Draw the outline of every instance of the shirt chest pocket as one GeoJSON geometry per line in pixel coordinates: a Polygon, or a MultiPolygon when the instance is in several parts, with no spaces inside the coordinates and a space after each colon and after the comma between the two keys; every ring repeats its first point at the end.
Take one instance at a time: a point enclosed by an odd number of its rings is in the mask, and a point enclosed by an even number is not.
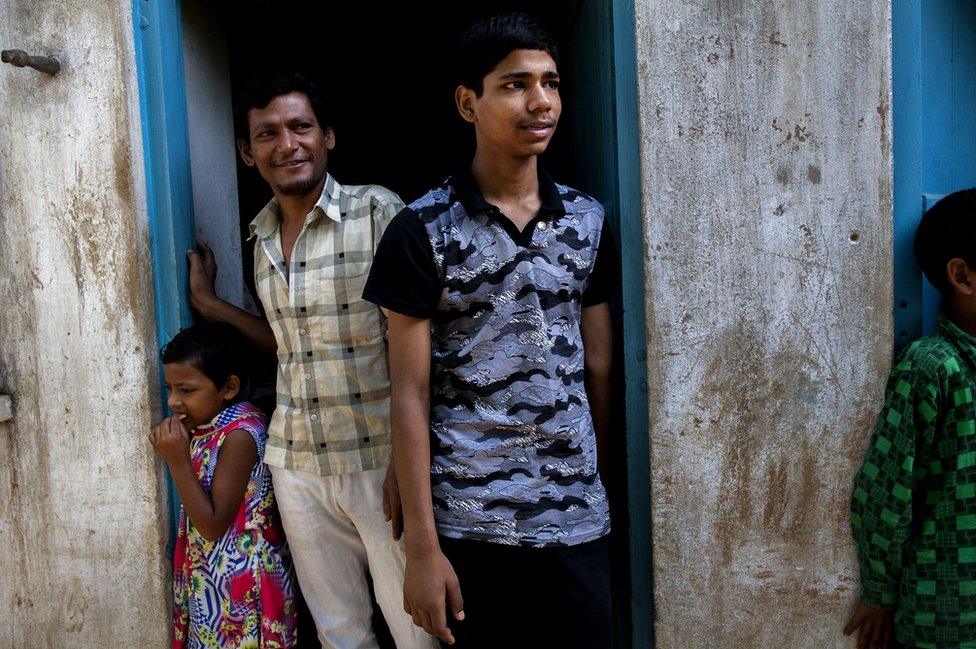
{"type": "Polygon", "coordinates": [[[377,338],[382,339],[382,317],[377,306],[361,298],[368,275],[369,263],[357,263],[333,267],[309,274],[305,286],[306,296],[314,340],[319,343],[334,346],[352,346],[377,338]]]}
{"type": "Polygon", "coordinates": [[[329,228],[327,236],[310,237],[306,254],[309,261],[305,274],[303,302],[307,302],[313,339],[319,345],[339,349],[358,345],[377,337],[382,338],[380,327],[382,319],[378,307],[361,299],[369,272],[374,248],[374,235],[371,218],[345,219],[340,223],[324,223],[319,226],[329,228]]]}

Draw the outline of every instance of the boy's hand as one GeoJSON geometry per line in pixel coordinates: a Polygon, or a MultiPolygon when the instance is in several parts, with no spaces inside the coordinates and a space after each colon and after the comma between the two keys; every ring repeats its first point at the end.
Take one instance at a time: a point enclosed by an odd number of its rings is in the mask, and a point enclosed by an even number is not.
{"type": "Polygon", "coordinates": [[[209,301],[216,298],[215,286],[217,267],[212,249],[205,242],[199,241],[197,243],[199,250],[191,250],[187,252],[189,267],[189,285],[191,306],[198,311],[209,301]]]}
{"type": "Polygon", "coordinates": [[[892,645],[894,636],[893,629],[893,620],[891,611],[872,607],[859,601],[856,606],[849,621],[844,630],[844,635],[848,636],[858,629],[857,649],[889,649],[892,645]]]}
{"type": "Polygon", "coordinates": [[[394,466],[391,462],[387,470],[383,485],[383,510],[386,521],[391,522],[392,528],[393,540],[398,541],[403,533],[402,508],[394,466]]]}
{"type": "Polygon", "coordinates": [[[173,415],[161,421],[149,435],[149,440],[157,452],[168,464],[173,465],[189,461],[190,445],[190,437],[182,422],[177,416],[173,415]]]}
{"type": "Polygon", "coordinates": [[[407,556],[404,581],[404,609],[413,619],[414,624],[449,645],[454,644],[454,637],[447,625],[446,611],[449,607],[454,618],[460,621],[464,619],[463,602],[457,577],[451,564],[440,550],[436,549],[420,556],[407,556]]]}

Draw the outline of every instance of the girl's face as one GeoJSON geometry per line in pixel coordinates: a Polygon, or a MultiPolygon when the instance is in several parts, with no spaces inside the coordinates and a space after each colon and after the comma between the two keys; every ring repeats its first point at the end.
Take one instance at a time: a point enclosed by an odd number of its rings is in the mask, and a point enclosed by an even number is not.
{"type": "Polygon", "coordinates": [[[179,416],[188,430],[207,423],[217,415],[239,392],[240,382],[236,375],[231,375],[223,386],[218,387],[204,374],[190,363],[179,362],[164,364],[165,385],[168,391],[167,404],[175,415],[179,416]]]}

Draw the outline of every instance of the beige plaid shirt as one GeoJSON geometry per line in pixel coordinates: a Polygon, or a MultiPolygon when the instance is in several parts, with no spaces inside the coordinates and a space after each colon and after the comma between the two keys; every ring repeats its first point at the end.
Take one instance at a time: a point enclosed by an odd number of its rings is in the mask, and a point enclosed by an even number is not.
{"type": "Polygon", "coordinates": [[[361,298],[376,246],[385,228],[404,204],[393,192],[376,185],[342,187],[329,175],[319,201],[308,215],[292,252],[290,273],[285,268],[281,245],[277,200],[272,200],[250,224],[250,236],[256,236],[254,272],[257,291],[278,344],[277,405],[270,424],[265,460],[269,465],[324,475],[342,474],[387,466],[391,458],[391,436],[389,424],[389,381],[383,318],[379,308],[361,298]]]}

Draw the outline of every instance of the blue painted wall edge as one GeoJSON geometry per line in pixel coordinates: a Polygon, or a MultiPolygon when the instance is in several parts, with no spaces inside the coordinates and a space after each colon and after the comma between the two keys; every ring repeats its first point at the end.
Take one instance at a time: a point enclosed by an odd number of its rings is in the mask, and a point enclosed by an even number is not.
{"type": "Polygon", "coordinates": [[[652,573],[651,500],[646,360],[647,356],[644,229],[641,193],[635,12],[633,0],[613,0],[613,35],[615,82],[615,122],[617,142],[622,283],[627,454],[631,589],[632,648],[642,649],[653,647],[653,594],[652,573]]]}
{"type": "MultiPolygon", "coordinates": [[[[191,321],[187,292],[187,266],[184,252],[194,244],[191,182],[183,58],[182,53],[180,8],[178,0],[133,0],[133,21],[149,228],[156,313],[156,331],[159,344],[163,344],[191,321]]],[[[169,481],[171,516],[170,545],[175,534],[178,498],[169,481]]],[[[165,409],[165,394],[160,366],[160,397],[165,409]]]]}

